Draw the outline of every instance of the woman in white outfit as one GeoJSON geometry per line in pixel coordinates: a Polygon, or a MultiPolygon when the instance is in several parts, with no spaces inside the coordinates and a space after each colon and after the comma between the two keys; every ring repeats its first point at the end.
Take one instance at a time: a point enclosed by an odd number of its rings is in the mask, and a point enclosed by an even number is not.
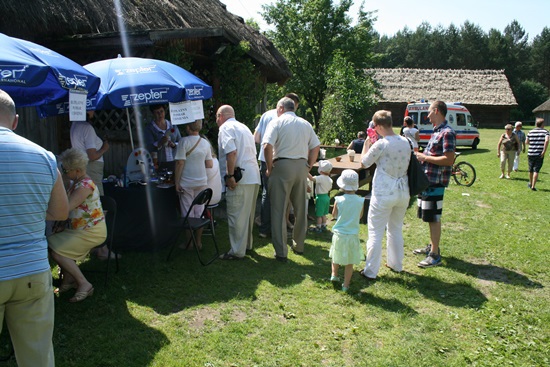
{"type": "Polygon", "coordinates": [[[373,187],[368,216],[368,231],[367,256],[365,268],[359,274],[369,279],[376,279],[381,263],[381,248],[385,229],[387,228],[387,266],[397,272],[402,271],[402,263],[404,256],[402,229],[404,217],[410,200],[408,184],[407,171],[410,158],[411,149],[407,139],[393,133],[391,112],[382,110],[376,112],[373,117],[376,132],[383,137],[374,143],[362,159],[362,165],[366,167],[376,164],[376,169],[373,180],[373,187]]]}
{"type": "MultiPolygon", "coordinates": [[[[202,191],[207,188],[208,180],[206,169],[213,167],[210,143],[199,135],[202,125],[202,120],[198,120],[184,126],[188,135],[181,139],[177,147],[175,159],[176,163],[175,168],[175,180],[176,190],[179,195],[179,198],[182,217],[185,217],[195,197],[202,191]]],[[[204,210],[204,205],[194,207],[190,217],[200,218],[204,210]]],[[[195,237],[197,241],[197,247],[200,249],[202,245],[201,238],[203,228],[196,231],[195,237]]],[[[191,235],[187,235],[187,242],[179,247],[187,248],[190,242],[188,241],[191,235]]]]}

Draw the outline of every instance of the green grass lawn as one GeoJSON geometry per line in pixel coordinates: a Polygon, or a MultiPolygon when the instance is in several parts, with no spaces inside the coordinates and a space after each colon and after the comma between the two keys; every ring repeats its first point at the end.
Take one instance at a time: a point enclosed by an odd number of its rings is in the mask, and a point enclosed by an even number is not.
{"type": "MultiPolygon", "coordinates": [[[[274,261],[271,241],[259,239],[255,228],[255,252],[242,261],[217,261],[207,267],[201,267],[194,253],[176,249],[173,259],[166,261],[167,250],[151,253],[124,253],[119,273],[111,277],[108,287],[103,286],[103,275],[91,273],[88,277],[95,286],[94,296],[79,304],[68,304],[69,294],[56,298],[54,342],[57,366],[240,366],[550,366],[548,349],[550,332],[549,221],[550,161],[543,167],[537,193],[528,189],[527,158],[523,155],[519,173],[513,173],[511,180],[501,180],[496,147],[501,130],[482,129],[479,150],[464,148],[459,159],[472,163],[477,171],[477,180],[472,187],[461,187],[451,183],[445,195],[442,243],[443,266],[423,270],[415,265],[422,259],[412,254],[413,249],[429,242],[428,226],[415,217],[416,208],[411,205],[404,220],[405,251],[404,272],[397,274],[382,267],[377,281],[369,285],[356,272],[352,279],[350,295],[343,293],[330,284],[329,234],[308,235],[305,256],[289,255],[289,262],[284,264],[274,261]]],[[[229,248],[226,222],[219,220],[217,237],[223,251],[229,248]]],[[[89,269],[104,265],[95,259],[81,265],[89,269]]],[[[367,239],[366,225],[362,225],[362,243],[367,239]]],[[[5,366],[16,366],[12,358],[5,366]]]]}

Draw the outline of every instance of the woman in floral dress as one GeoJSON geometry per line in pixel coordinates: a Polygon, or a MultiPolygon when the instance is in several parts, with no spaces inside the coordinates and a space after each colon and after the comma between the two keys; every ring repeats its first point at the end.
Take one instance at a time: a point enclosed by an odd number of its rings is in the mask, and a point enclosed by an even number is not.
{"type": "Polygon", "coordinates": [[[63,152],[60,157],[64,178],[71,180],[67,192],[70,210],[67,228],[61,228],[48,238],[48,242],[52,257],[60,267],[63,279],[57,291],[62,293],[76,288],[76,294],[68,300],[72,302],[79,302],[92,295],[94,290],[93,286],[83,275],[76,262],[85,258],[91,249],[105,242],[107,231],[98,189],[92,180],[86,173],[88,158],[85,152],[72,148],[63,152]]]}

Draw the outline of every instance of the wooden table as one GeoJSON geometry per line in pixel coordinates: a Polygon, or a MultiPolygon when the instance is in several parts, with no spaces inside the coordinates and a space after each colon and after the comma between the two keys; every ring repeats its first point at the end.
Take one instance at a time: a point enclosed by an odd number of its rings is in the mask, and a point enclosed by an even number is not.
{"type": "MultiPolygon", "coordinates": [[[[333,178],[333,187],[337,188],[336,180],[344,170],[351,169],[357,172],[360,176],[359,187],[369,184],[369,191],[371,190],[370,185],[375,168],[372,167],[367,170],[367,169],[361,166],[361,154],[356,154],[353,162],[351,162],[347,154],[338,156],[328,159],[328,160],[332,165],[331,177],[333,178]],[[340,161],[336,161],[339,156],[340,161]],[[368,170],[370,174],[366,174],[368,170]]],[[[314,164],[314,167],[318,167],[318,162],[314,164]]]]}

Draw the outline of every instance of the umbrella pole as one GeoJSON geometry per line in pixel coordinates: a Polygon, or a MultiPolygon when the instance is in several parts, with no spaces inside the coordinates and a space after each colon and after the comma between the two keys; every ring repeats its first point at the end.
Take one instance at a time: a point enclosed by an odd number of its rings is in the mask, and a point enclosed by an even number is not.
{"type": "Polygon", "coordinates": [[[129,109],[128,108],[126,109],[127,115],[127,121],[130,138],[131,146],[133,152],[135,148],[134,147],[133,136],[131,128],[131,125],[129,113],[129,109]]]}

